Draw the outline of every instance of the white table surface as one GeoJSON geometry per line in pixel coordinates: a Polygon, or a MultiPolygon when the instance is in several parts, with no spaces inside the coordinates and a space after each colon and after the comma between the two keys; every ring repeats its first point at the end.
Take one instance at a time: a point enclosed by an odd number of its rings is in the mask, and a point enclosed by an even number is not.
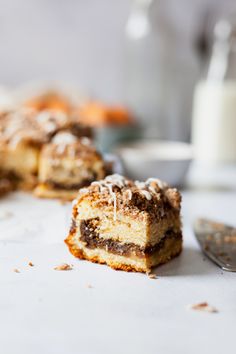
{"type": "Polygon", "coordinates": [[[236,191],[185,191],[183,197],[184,249],[182,255],[169,263],[156,269],[157,279],[149,279],[146,275],[116,271],[107,267],[78,260],[72,257],[63,242],[67,232],[70,216],[71,205],[61,205],[56,201],[38,200],[28,194],[18,193],[12,194],[0,201],[0,354],[24,354],[129,353],[141,354],[152,353],[233,353],[235,349],[236,305],[236,273],[225,272],[204,258],[194,237],[191,226],[195,217],[204,215],[235,224],[235,211],[236,191]],[[217,308],[220,312],[213,314],[189,310],[187,305],[204,301],[217,308]],[[65,262],[75,265],[72,271],[55,271],[52,267],[65,262]],[[34,263],[34,267],[27,266],[29,261],[34,263]],[[13,268],[19,269],[21,273],[14,273],[13,268]]]}

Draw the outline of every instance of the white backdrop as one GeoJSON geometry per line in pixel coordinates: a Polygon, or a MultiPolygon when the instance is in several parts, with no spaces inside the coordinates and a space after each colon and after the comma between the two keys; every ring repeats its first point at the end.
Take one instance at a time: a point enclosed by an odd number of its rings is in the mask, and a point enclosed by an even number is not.
{"type": "MultiPolygon", "coordinates": [[[[85,91],[97,95],[102,98],[113,101],[123,100],[123,59],[124,27],[130,10],[131,0],[0,0],[0,84],[15,85],[29,80],[42,79],[52,80],[56,79],[65,80],[76,84],[85,91]]],[[[183,40],[191,41],[201,29],[202,24],[201,17],[209,3],[213,12],[225,11],[234,0],[223,1],[219,0],[159,0],[160,4],[169,18],[176,26],[183,36],[183,40]]]]}

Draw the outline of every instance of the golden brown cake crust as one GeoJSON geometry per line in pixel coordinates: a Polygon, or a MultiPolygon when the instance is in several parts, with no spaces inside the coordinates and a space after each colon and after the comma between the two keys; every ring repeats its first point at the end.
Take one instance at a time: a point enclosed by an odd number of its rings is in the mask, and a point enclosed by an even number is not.
{"type": "Polygon", "coordinates": [[[61,190],[53,188],[50,188],[48,185],[41,183],[37,185],[37,186],[34,190],[34,195],[39,198],[46,199],[58,199],[66,201],[71,201],[74,199],[78,192],[78,190],[61,190]]]}

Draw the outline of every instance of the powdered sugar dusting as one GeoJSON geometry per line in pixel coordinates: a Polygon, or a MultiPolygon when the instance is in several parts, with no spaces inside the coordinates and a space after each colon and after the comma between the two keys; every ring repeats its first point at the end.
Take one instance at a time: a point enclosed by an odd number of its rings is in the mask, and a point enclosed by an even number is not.
{"type": "Polygon", "coordinates": [[[76,137],[70,133],[68,132],[59,132],[61,133],[56,134],[52,141],[55,144],[65,144],[65,145],[73,143],[77,141],[76,137]]]}

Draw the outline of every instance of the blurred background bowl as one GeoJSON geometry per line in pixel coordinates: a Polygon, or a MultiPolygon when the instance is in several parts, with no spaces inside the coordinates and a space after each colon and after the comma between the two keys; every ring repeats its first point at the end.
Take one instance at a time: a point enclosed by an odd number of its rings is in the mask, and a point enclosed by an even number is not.
{"type": "Polygon", "coordinates": [[[174,186],[183,186],[189,166],[193,156],[193,150],[191,145],[186,143],[181,142],[154,140],[139,140],[121,145],[116,148],[116,152],[120,158],[123,164],[125,173],[128,177],[133,179],[144,180],[150,177],[158,178],[165,181],[174,186]]]}

